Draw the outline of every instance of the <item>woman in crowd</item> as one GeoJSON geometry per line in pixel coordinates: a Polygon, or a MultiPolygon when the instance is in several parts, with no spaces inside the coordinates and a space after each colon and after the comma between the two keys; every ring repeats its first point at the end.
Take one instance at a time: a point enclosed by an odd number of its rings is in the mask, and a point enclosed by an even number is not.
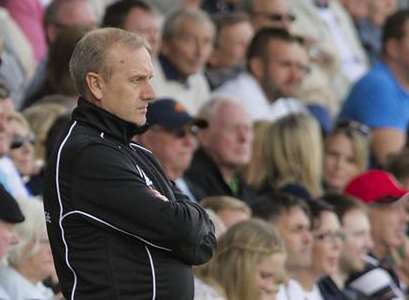
{"type": "Polygon", "coordinates": [[[317,300],[335,300],[328,291],[319,287],[318,282],[324,276],[335,274],[338,267],[343,241],[343,236],[337,216],[330,205],[318,200],[314,200],[309,202],[311,218],[312,234],[314,241],[312,251],[312,262],[310,267],[299,271],[298,276],[303,289],[304,299],[317,300]]]}
{"type": "Polygon", "coordinates": [[[16,231],[20,239],[18,244],[10,250],[8,257],[8,262],[9,266],[4,266],[0,268],[0,284],[6,291],[10,295],[12,300],[25,300],[29,299],[44,300],[49,300],[54,299],[54,293],[43,285],[42,281],[54,273],[54,266],[49,241],[47,236],[45,218],[42,202],[36,199],[24,199],[18,203],[23,213],[26,218],[24,222],[16,226],[16,231]]]}
{"type": "Polygon", "coordinates": [[[258,147],[261,143],[261,149],[256,149],[259,155],[254,155],[249,167],[247,175],[248,183],[256,189],[261,194],[267,194],[274,190],[293,193],[304,198],[310,198],[311,196],[319,196],[322,191],[321,183],[322,179],[322,162],[323,158],[322,149],[322,141],[320,128],[318,124],[312,116],[305,114],[293,114],[284,117],[273,123],[259,126],[260,134],[256,134],[256,140],[254,145],[258,147]],[[263,163],[262,167],[259,166],[262,161],[263,163]]]}
{"type": "Polygon", "coordinates": [[[208,284],[219,288],[225,294],[226,299],[243,300],[275,300],[279,288],[279,284],[284,280],[285,275],[284,266],[286,257],[284,248],[281,240],[276,232],[271,225],[259,220],[252,219],[237,224],[231,227],[224,235],[220,237],[215,255],[209,263],[201,270],[198,276],[201,280],[208,284]]]}
{"type": "Polygon", "coordinates": [[[11,142],[9,156],[13,161],[27,188],[32,195],[38,195],[39,192],[35,185],[35,182],[31,180],[35,175],[39,173],[40,168],[36,161],[34,154],[34,149],[35,137],[27,121],[21,113],[13,112],[10,116],[11,138],[11,142]]]}
{"type": "Polygon", "coordinates": [[[348,182],[354,177],[366,170],[368,166],[369,156],[369,128],[362,124],[352,121],[339,123],[325,141],[324,168],[324,185],[327,190],[341,193],[348,182]]]}

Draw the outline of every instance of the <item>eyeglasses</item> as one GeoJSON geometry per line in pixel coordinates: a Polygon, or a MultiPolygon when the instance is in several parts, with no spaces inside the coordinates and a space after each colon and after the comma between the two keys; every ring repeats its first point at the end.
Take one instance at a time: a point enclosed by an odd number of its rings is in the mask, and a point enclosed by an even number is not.
{"type": "Polygon", "coordinates": [[[291,14],[284,14],[270,13],[257,11],[253,11],[252,14],[261,16],[269,19],[274,22],[282,22],[286,21],[290,22],[294,22],[296,19],[295,15],[291,14]]]}
{"type": "Polygon", "coordinates": [[[345,239],[345,235],[344,233],[340,231],[332,232],[328,231],[328,232],[314,234],[314,238],[317,240],[325,242],[331,242],[340,241],[344,241],[345,239]]]}
{"type": "Polygon", "coordinates": [[[34,145],[34,144],[36,140],[33,134],[28,134],[30,135],[22,136],[15,136],[12,141],[10,147],[12,149],[18,149],[22,147],[23,145],[28,144],[34,145]]]}
{"type": "Polygon", "coordinates": [[[370,133],[370,128],[364,124],[361,123],[353,120],[342,120],[338,122],[337,122],[335,127],[335,131],[337,129],[347,129],[356,131],[365,136],[368,136],[370,133]]]}

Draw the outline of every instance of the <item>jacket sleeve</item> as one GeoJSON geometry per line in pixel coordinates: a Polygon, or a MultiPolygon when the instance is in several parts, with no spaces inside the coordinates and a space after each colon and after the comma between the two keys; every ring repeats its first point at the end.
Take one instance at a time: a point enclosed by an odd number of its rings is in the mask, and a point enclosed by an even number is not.
{"type": "Polygon", "coordinates": [[[84,212],[84,216],[91,215],[91,221],[98,225],[106,227],[110,230],[115,230],[155,247],[171,251],[177,257],[187,264],[202,264],[212,257],[216,244],[213,225],[204,209],[197,204],[187,201],[181,195],[176,195],[176,201],[164,201],[157,197],[138,173],[133,161],[121,152],[107,145],[98,144],[86,147],[79,156],[75,168],[72,195],[74,209],[84,212]]]}

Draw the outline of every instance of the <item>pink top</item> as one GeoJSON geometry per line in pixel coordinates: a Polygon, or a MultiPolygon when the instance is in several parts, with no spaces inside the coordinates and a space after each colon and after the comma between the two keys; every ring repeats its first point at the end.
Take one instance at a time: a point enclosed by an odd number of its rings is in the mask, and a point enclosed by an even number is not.
{"type": "Polygon", "coordinates": [[[0,0],[0,5],[6,8],[9,13],[23,32],[30,43],[31,44],[36,61],[42,60],[45,56],[47,52],[47,45],[45,39],[45,34],[43,24],[44,9],[39,0],[0,0]]]}

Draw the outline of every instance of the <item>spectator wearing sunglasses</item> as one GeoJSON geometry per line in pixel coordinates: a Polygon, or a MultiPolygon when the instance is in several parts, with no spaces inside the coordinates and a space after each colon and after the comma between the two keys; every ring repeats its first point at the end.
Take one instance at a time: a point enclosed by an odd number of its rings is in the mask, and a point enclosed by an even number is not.
{"type": "Polygon", "coordinates": [[[161,98],[148,106],[147,121],[150,126],[148,131],[138,137],[139,141],[146,147],[151,150],[160,162],[168,178],[175,182],[179,189],[183,192],[193,201],[199,201],[201,193],[195,185],[184,177],[184,173],[190,164],[195,150],[197,146],[196,136],[199,131],[207,127],[208,123],[203,119],[195,118],[191,116],[183,105],[170,98],[161,98]]]}
{"type": "Polygon", "coordinates": [[[22,114],[14,112],[10,115],[11,137],[10,151],[9,156],[13,161],[28,190],[29,190],[32,195],[38,195],[40,191],[36,190],[35,192],[30,188],[32,185],[31,179],[40,172],[40,167],[35,160],[34,149],[35,137],[30,128],[29,124],[22,114]]]}
{"type": "Polygon", "coordinates": [[[13,161],[9,158],[11,139],[11,130],[10,117],[14,110],[14,106],[9,96],[9,91],[4,84],[0,83],[0,182],[6,189],[10,193],[15,197],[28,197],[29,194],[21,178],[13,161]]]}
{"type": "Polygon", "coordinates": [[[346,185],[352,178],[365,171],[368,167],[369,155],[369,127],[354,121],[346,121],[344,122],[339,122],[325,140],[324,163],[324,186],[327,190],[337,192],[342,192],[346,185]]]}
{"type": "Polygon", "coordinates": [[[407,75],[409,67],[409,44],[408,40],[409,32],[409,10],[401,10],[390,16],[386,21],[383,32],[382,45],[382,60],[378,63],[353,86],[344,104],[340,117],[343,119],[352,119],[358,121],[371,127],[371,148],[378,164],[384,166],[388,156],[390,154],[399,152],[405,145],[407,141],[407,133],[409,121],[409,78],[407,75]]]}

